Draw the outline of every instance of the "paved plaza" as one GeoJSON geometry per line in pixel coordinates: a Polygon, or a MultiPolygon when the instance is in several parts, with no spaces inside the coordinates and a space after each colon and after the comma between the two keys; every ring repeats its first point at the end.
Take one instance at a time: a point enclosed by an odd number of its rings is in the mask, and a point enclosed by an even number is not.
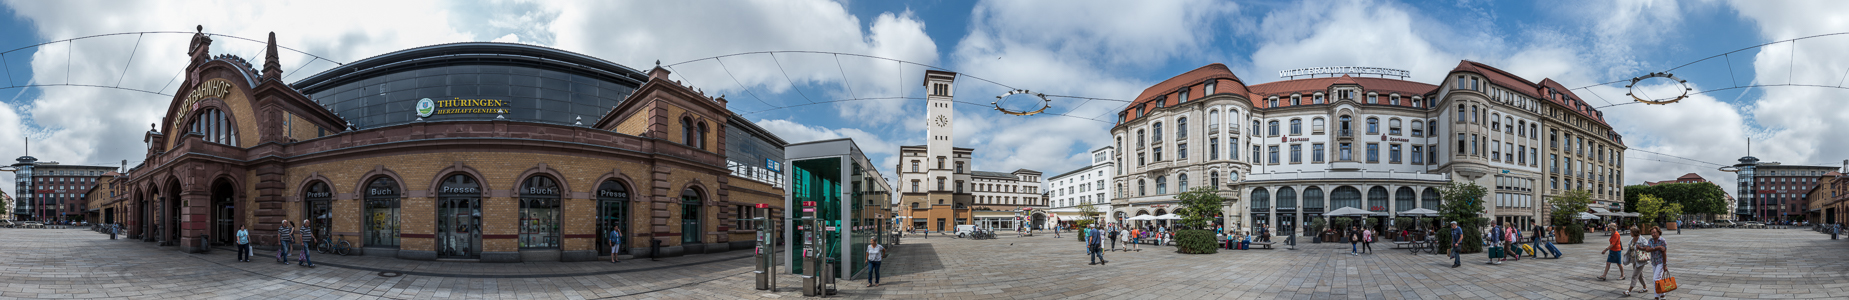
{"type": "MultiPolygon", "coordinates": [[[[883,286],[867,288],[863,281],[842,281],[839,298],[1058,299],[1251,299],[1256,298],[1333,299],[1618,298],[1625,282],[1595,280],[1603,265],[1598,243],[1559,246],[1568,255],[1563,259],[1528,259],[1486,266],[1482,254],[1468,256],[1463,267],[1452,269],[1444,255],[1413,255],[1378,244],[1374,255],[1349,256],[1347,244],[1305,244],[1296,249],[1225,251],[1210,255],[1182,255],[1167,247],[1144,246],[1142,252],[1109,252],[1110,265],[1088,265],[1080,243],[1070,235],[1058,240],[1045,234],[1024,239],[1007,235],[995,240],[907,237],[888,260],[883,286]]],[[[800,298],[797,276],[781,276],[777,292],[753,290],[749,253],[741,251],[653,260],[631,259],[618,264],[603,262],[503,264],[411,261],[377,257],[314,255],[318,268],[279,265],[261,254],[248,263],[235,262],[230,248],[218,248],[208,254],[189,254],[139,241],[109,240],[106,235],[75,229],[0,229],[0,298],[161,298],[414,299],[437,298],[488,299],[595,299],[599,298],[722,299],[800,298]],[[381,277],[380,272],[396,272],[403,276],[381,277]]],[[[1849,240],[1830,241],[1827,235],[1796,229],[1702,229],[1667,235],[1672,247],[1670,266],[1684,288],[1671,295],[1681,299],[1849,298],[1849,240]]]]}

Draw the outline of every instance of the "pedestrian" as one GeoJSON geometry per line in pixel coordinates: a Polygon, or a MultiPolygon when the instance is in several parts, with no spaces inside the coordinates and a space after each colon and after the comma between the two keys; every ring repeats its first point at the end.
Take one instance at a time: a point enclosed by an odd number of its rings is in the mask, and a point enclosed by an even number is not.
{"type": "Polygon", "coordinates": [[[1064,227],[1063,225],[1055,225],[1055,229],[1054,227],[1053,233],[1055,236],[1055,238],[1061,238],[1061,234],[1060,233],[1064,227]]]}
{"type": "Polygon", "coordinates": [[[1362,239],[1362,248],[1363,252],[1371,254],[1371,243],[1374,239],[1375,233],[1372,228],[1368,228],[1363,230],[1362,239]]]}
{"type": "Polygon", "coordinates": [[[1621,236],[1615,224],[1608,224],[1606,228],[1611,232],[1608,240],[1609,244],[1607,248],[1602,251],[1607,257],[1605,271],[1597,278],[1602,281],[1607,280],[1606,275],[1611,269],[1611,265],[1619,265],[1620,278],[1624,278],[1624,272],[1622,264],[1622,259],[1621,252],[1625,249],[1621,244],[1621,236]]]}
{"type": "Polygon", "coordinates": [[[237,260],[241,262],[248,262],[252,252],[251,246],[249,242],[249,234],[245,225],[240,225],[236,235],[237,248],[239,249],[237,260]]]}
{"type": "Polygon", "coordinates": [[[279,264],[288,264],[288,260],[290,248],[293,246],[293,228],[289,220],[284,220],[278,228],[279,239],[278,240],[278,251],[276,259],[279,264]]]}
{"type": "Polygon", "coordinates": [[[1677,234],[1679,235],[1682,233],[1681,230],[1684,225],[1682,220],[1675,220],[1677,229],[1676,230],[1677,234]]]}
{"type": "MultiPolygon", "coordinates": [[[[1670,277],[1666,264],[1667,243],[1661,236],[1662,232],[1660,228],[1652,227],[1650,229],[1646,229],[1651,235],[1650,239],[1642,246],[1643,250],[1651,253],[1651,266],[1653,271],[1653,281],[1656,285],[1656,289],[1667,293],[1667,289],[1663,285],[1662,279],[1670,277]]],[[[1666,293],[1656,293],[1656,299],[1662,299],[1666,293]]],[[[1668,289],[1674,289],[1673,285],[1668,289]]]]}
{"type": "Polygon", "coordinates": [[[1348,238],[1351,244],[1351,256],[1358,256],[1359,252],[1359,244],[1361,237],[1360,232],[1356,226],[1350,226],[1348,233],[1348,238]]]}
{"type": "Polygon", "coordinates": [[[1135,244],[1132,241],[1134,234],[1134,228],[1131,228],[1131,230],[1121,232],[1120,237],[1125,245],[1124,251],[1129,251],[1135,248],[1135,244]]]}
{"type": "Polygon", "coordinates": [[[1535,249],[1534,253],[1531,254],[1531,258],[1539,258],[1540,252],[1544,251],[1541,241],[1542,237],[1546,230],[1546,227],[1541,225],[1534,225],[1531,237],[1531,247],[1535,249]]]}
{"type": "Polygon", "coordinates": [[[618,263],[620,250],[622,246],[622,234],[619,227],[615,226],[612,226],[611,230],[606,233],[611,246],[610,251],[611,263],[618,263]]]}
{"type": "Polygon", "coordinates": [[[1503,255],[1500,240],[1501,234],[1496,233],[1500,230],[1500,223],[1492,222],[1492,226],[1486,232],[1484,236],[1485,242],[1488,248],[1486,252],[1489,260],[1486,264],[1500,264],[1499,257],[1503,255]]]}
{"type": "Polygon", "coordinates": [[[1450,255],[1454,261],[1452,268],[1458,268],[1461,264],[1461,258],[1460,251],[1462,232],[1458,224],[1454,221],[1450,222],[1451,230],[1450,240],[1452,241],[1450,249],[1450,255]]]}
{"type": "Polygon", "coordinates": [[[1514,250],[1510,256],[1519,261],[1520,257],[1526,249],[1521,249],[1521,245],[1519,241],[1520,234],[1517,228],[1514,224],[1511,224],[1505,228],[1507,238],[1506,240],[1509,248],[1514,250]]]}
{"type": "Polygon", "coordinates": [[[302,248],[301,254],[297,263],[298,266],[314,267],[309,254],[311,247],[310,245],[314,238],[309,220],[305,219],[300,223],[299,231],[302,248]]]}
{"type": "Polygon", "coordinates": [[[868,280],[868,287],[878,286],[880,279],[880,269],[883,259],[886,255],[885,247],[876,241],[868,245],[866,261],[869,267],[868,280]]]}
{"type": "Polygon", "coordinates": [[[1142,234],[1145,232],[1143,228],[1133,227],[1129,236],[1130,240],[1129,248],[1134,249],[1140,250],[1140,245],[1142,238],[1142,234]]]}
{"type": "Polygon", "coordinates": [[[1641,249],[1642,245],[1640,239],[1642,232],[1634,227],[1631,227],[1632,234],[1629,249],[1626,250],[1624,256],[1625,266],[1632,268],[1632,275],[1627,277],[1627,290],[1623,293],[1627,298],[1637,288],[1643,288],[1647,290],[1650,286],[1650,283],[1644,280],[1642,272],[1648,264],[1648,254],[1641,249]]]}
{"type": "Polygon", "coordinates": [[[1118,237],[1120,233],[1117,226],[1113,225],[1108,226],[1108,231],[1107,238],[1111,246],[1111,251],[1118,251],[1118,237]]]}
{"type": "Polygon", "coordinates": [[[1096,225],[1088,225],[1083,234],[1087,244],[1087,248],[1092,265],[1103,264],[1108,264],[1108,260],[1105,260],[1102,256],[1102,234],[1096,229],[1096,225]]]}

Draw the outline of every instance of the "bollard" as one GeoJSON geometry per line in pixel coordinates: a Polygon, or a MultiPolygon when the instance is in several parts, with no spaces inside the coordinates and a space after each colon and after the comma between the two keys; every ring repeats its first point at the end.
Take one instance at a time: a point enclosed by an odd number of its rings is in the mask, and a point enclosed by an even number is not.
{"type": "Polygon", "coordinates": [[[199,244],[199,253],[208,253],[210,248],[209,245],[209,235],[203,234],[198,238],[200,239],[199,244]]]}

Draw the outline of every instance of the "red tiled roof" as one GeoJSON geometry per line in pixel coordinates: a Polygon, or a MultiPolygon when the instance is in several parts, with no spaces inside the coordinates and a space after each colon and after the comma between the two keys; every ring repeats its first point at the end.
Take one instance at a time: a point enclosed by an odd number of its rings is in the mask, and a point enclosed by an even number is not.
{"type": "MultiPolygon", "coordinates": [[[[1463,59],[1452,72],[1462,71],[1475,73],[1485,76],[1492,83],[1537,99],[1544,99],[1597,122],[1606,127],[1611,127],[1601,115],[1589,105],[1586,101],[1575,94],[1569,89],[1551,79],[1545,78],[1539,83],[1529,81],[1521,77],[1488,65],[1463,59]],[[1566,99],[1558,99],[1549,96],[1547,92],[1550,88],[1566,96],[1566,99]],[[1573,103],[1567,103],[1567,99],[1573,99],[1573,103]]],[[[1607,132],[1615,143],[1622,145],[1622,140],[1613,132],[1607,132]]]]}
{"type": "MultiPolygon", "coordinates": [[[[1393,93],[1399,93],[1405,100],[1413,96],[1421,96],[1437,88],[1437,86],[1423,83],[1395,79],[1364,77],[1354,77],[1346,75],[1339,77],[1312,78],[1280,81],[1250,86],[1252,94],[1249,98],[1254,100],[1254,108],[1266,108],[1267,101],[1260,101],[1275,95],[1281,99],[1287,99],[1292,94],[1301,94],[1305,97],[1311,97],[1314,93],[1326,91],[1332,85],[1346,84],[1359,85],[1362,89],[1362,96],[1369,92],[1374,92],[1383,97],[1382,103],[1386,102],[1385,97],[1393,93]]],[[[1413,103],[1409,101],[1402,101],[1400,106],[1411,107],[1413,103]]],[[[1280,106],[1287,106],[1287,101],[1280,101],[1280,106]]]]}
{"type": "Polygon", "coordinates": [[[1138,95],[1132,104],[1125,107],[1123,112],[1127,115],[1125,121],[1136,119],[1136,115],[1129,113],[1142,106],[1149,105],[1152,110],[1156,105],[1151,104],[1155,99],[1160,98],[1165,102],[1160,106],[1168,106],[1178,104],[1185,100],[1174,97],[1182,88],[1187,88],[1189,92],[1189,98],[1198,98],[1208,96],[1202,94],[1204,88],[1203,84],[1211,80],[1216,83],[1215,94],[1226,93],[1244,95],[1249,94],[1243,82],[1224,65],[1219,63],[1212,63],[1172,77],[1148,88],[1138,95]]]}
{"type": "Polygon", "coordinates": [[[1704,180],[1705,182],[1705,178],[1702,177],[1695,173],[1688,173],[1684,175],[1677,178],[1677,180],[1704,180]]]}

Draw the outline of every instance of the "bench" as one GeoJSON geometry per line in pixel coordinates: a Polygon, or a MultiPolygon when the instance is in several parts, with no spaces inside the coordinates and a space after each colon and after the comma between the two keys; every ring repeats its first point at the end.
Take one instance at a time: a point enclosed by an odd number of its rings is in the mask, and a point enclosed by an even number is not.
{"type": "Polygon", "coordinates": [[[1254,241],[1249,243],[1250,247],[1263,247],[1267,249],[1273,249],[1272,246],[1276,243],[1274,242],[1264,242],[1254,241]]]}
{"type": "Polygon", "coordinates": [[[1416,248],[1420,246],[1422,242],[1414,241],[1394,241],[1394,246],[1390,249],[1399,249],[1416,248]]]}

